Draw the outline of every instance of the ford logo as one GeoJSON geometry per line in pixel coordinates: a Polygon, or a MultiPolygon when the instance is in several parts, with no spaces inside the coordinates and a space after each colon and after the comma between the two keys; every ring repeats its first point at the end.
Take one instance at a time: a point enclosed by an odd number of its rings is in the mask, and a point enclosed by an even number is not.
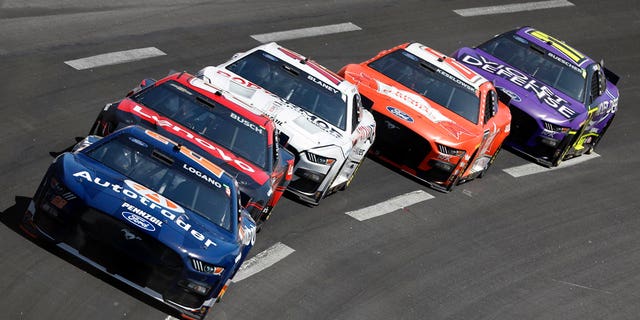
{"type": "Polygon", "coordinates": [[[521,98],[515,93],[503,87],[496,86],[496,89],[503,92],[509,96],[513,101],[520,102],[521,100],[521,98]]]}
{"type": "Polygon", "coordinates": [[[155,231],[155,226],[147,220],[144,218],[136,214],[129,212],[122,212],[122,216],[128,221],[136,226],[140,228],[151,232],[155,231]]]}
{"type": "Polygon", "coordinates": [[[388,111],[395,116],[407,122],[413,123],[414,122],[413,118],[406,113],[401,110],[394,107],[388,106],[386,107],[387,111],[388,111]]]}

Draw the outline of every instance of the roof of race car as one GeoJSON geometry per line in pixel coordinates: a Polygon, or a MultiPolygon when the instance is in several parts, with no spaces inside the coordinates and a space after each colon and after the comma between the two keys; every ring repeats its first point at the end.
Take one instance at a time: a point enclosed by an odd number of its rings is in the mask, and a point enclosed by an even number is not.
{"type": "Polygon", "coordinates": [[[462,81],[475,89],[477,95],[480,85],[488,81],[488,80],[483,77],[454,59],[435,50],[419,43],[404,44],[401,47],[406,45],[405,50],[438,67],[462,81]]]}
{"type": "MultiPolygon", "coordinates": [[[[184,72],[170,75],[159,80],[156,85],[169,80],[174,80],[206,96],[230,109],[251,121],[265,128],[268,132],[272,132],[275,130],[275,126],[270,118],[262,112],[238,99],[232,94],[227,92],[204,81],[200,78],[184,72]]],[[[267,135],[269,145],[273,143],[271,134],[267,135]]]]}
{"type": "Polygon", "coordinates": [[[195,152],[154,131],[146,129],[137,125],[132,125],[116,131],[107,137],[109,139],[114,139],[121,135],[129,135],[153,146],[161,151],[169,153],[172,150],[181,152],[172,152],[171,155],[180,161],[189,165],[195,166],[203,170],[203,174],[213,176],[230,186],[235,186],[234,178],[227,172],[221,168],[195,152]]]}
{"type": "Polygon", "coordinates": [[[259,50],[262,50],[300,69],[318,79],[346,94],[352,94],[357,91],[357,87],[346,81],[340,76],[309,58],[281,46],[275,42],[271,42],[246,51],[243,55],[259,50]]]}
{"type": "Polygon", "coordinates": [[[563,41],[531,27],[526,26],[521,28],[506,32],[505,34],[513,33],[541,47],[568,62],[583,69],[595,62],[593,60],[567,44],[563,41]]]}

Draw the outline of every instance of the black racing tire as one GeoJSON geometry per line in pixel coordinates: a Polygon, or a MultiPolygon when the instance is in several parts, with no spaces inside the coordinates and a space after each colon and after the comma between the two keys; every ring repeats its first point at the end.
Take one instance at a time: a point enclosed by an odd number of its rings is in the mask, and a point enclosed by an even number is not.
{"type": "Polygon", "coordinates": [[[366,156],[362,158],[362,159],[358,164],[351,175],[345,183],[341,186],[339,190],[342,191],[346,190],[351,184],[360,167],[365,160],[366,158],[366,156]]]}
{"type": "Polygon", "coordinates": [[[492,165],[495,160],[502,149],[502,144],[500,144],[500,145],[496,150],[489,161],[488,165],[487,166],[478,176],[478,178],[483,178],[486,173],[492,165]]]}
{"type": "Polygon", "coordinates": [[[597,140],[590,148],[587,152],[584,153],[589,154],[594,151],[596,147],[604,136],[605,132],[606,133],[614,119],[615,119],[615,113],[610,120],[608,122],[600,134],[597,140]]]}

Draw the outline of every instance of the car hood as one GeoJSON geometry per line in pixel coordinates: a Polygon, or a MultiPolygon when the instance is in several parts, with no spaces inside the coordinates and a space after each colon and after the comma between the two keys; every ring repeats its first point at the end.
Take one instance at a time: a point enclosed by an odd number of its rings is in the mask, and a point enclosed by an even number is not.
{"type": "Polygon", "coordinates": [[[235,98],[265,114],[274,120],[279,130],[289,137],[288,143],[299,151],[329,145],[335,145],[339,147],[345,152],[350,146],[350,137],[346,132],[330,124],[316,115],[288,102],[264,89],[234,74],[230,78],[228,69],[220,73],[218,67],[208,67],[203,71],[212,85],[222,90],[232,93],[235,98]]]}
{"type": "MultiPolygon", "coordinates": [[[[82,200],[86,206],[93,208],[130,226],[132,231],[145,233],[161,242],[178,253],[189,252],[196,255],[208,257],[208,261],[219,261],[231,259],[238,253],[239,247],[236,235],[199,215],[163,197],[141,185],[89,158],[81,154],[65,154],[57,161],[61,163],[62,178],[67,188],[82,200]]],[[[123,236],[127,237],[127,232],[123,230],[123,236]]]]}
{"type": "Polygon", "coordinates": [[[350,81],[357,83],[359,87],[364,86],[368,87],[359,90],[364,93],[370,89],[387,98],[380,101],[375,101],[374,110],[410,128],[430,140],[445,141],[456,144],[475,139],[482,136],[482,129],[459,115],[420,95],[398,83],[392,82],[387,83],[389,79],[376,79],[375,71],[360,65],[349,65],[345,70],[345,77],[350,81]]]}
{"type": "Polygon", "coordinates": [[[505,93],[511,97],[511,103],[526,111],[533,116],[545,120],[550,120],[557,124],[566,123],[582,122],[586,116],[587,110],[584,104],[554,88],[547,85],[526,74],[479,49],[463,48],[454,53],[455,58],[471,68],[494,83],[497,89],[505,93]]]}

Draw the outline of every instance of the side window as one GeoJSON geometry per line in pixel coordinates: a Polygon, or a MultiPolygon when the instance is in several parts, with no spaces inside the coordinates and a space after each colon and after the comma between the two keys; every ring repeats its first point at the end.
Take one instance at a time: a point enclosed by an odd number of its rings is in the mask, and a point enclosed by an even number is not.
{"type": "Polygon", "coordinates": [[[595,99],[603,94],[606,88],[606,77],[605,77],[601,67],[598,65],[594,65],[594,72],[591,81],[591,101],[595,100],[595,99]]]}
{"type": "Polygon", "coordinates": [[[600,67],[598,73],[599,80],[600,86],[599,95],[600,95],[604,94],[607,85],[606,84],[606,77],[604,74],[602,67],[600,67]]]}
{"type": "Polygon", "coordinates": [[[352,107],[352,132],[354,132],[358,126],[361,116],[362,104],[361,99],[359,94],[355,94],[353,99],[354,99],[352,107]]]}
{"type": "Polygon", "coordinates": [[[482,122],[486,124],[489,120],[491,118],[496,114],[498,109],[497,94],[494,90],[488,90],[485,99],[484,121],[482,122]]]}

